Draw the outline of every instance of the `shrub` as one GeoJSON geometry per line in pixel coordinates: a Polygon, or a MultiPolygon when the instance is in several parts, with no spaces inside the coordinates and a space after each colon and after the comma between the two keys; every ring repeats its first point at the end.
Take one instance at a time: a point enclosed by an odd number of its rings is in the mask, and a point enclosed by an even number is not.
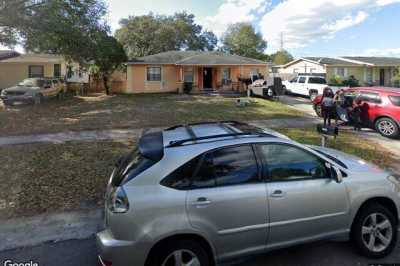
{"type": "Polygon", "coordinates": [[[343,83],[343,86],[353,87],[357,87],[359,86],[359,82],[352,74],[347,80],[343,80],[342,85],[343,83]]]}
{"type": "Polygon", "coordinates": [[[343,85],[342,84],[342,80],[340,76],[336,75],[335,75],[330,79],[329,83],[330,81],[330,85],[337,86],[343,85]]]}

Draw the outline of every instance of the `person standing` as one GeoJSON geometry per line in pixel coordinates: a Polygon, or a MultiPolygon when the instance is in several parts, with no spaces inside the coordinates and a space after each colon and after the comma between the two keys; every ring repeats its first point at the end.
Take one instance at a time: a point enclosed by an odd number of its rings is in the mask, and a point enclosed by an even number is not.
{"type": "Polygon", "coordinates": [[[331,89],[330,88],[326,88],[325,90],[324,88],[323,95],[321,101],[321,108],[324,120],[324,126],[325,128],[328,123],[328,126],[331,126],[331,120],[333,117],[334,112],[335,108],[334,103],[333,97],[334,99],[334,95],[331,89]]]}
{"type": "Polygon", "coordinates": [[[338,121],[339,117],[343,122],[348,122],[348,114],[347,109],[345,105],[346,98],[345,97],[344,91],[343,89],[339,89],[341,90],[337,91],[334,97],[334,101],[336,109],[335,124],[338,125],[338,121]]]}
{"type": "Polygon", "coordinates": [[[353,106],[352,115],[354,126],[354,130],[357,131],[361,131],[362,125],[361,116],[363,103],[361,99],[362,98],[357,97],[354,101],[353,106]]]}

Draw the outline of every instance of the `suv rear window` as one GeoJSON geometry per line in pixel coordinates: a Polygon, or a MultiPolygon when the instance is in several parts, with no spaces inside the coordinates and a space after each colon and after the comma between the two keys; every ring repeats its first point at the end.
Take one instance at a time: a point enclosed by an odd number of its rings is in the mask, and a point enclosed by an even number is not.
{"type": "Polygon", "coordinates": [[[325,84],[327,83],[325,79],[324,78],[314,77],[310,77],[309,79],[309,83],[314,84],[325,84]]]}
{"type": "Polygon", "coordinates": [[[399,106],[400,106],[400,96],[396,96],[390,95],[389,97],[390,101],[394,104],[392,105],[399,106]]]}
{"type": "Polygon", "coordinates": [[[138,149],[136,149],[126,156],[120,159],[118,162],[111,178],[111,184],[114,186],[118,186],[131,180],[150,167],[156,163],[156,161],[151,160],[141,155],[138,149]]]}

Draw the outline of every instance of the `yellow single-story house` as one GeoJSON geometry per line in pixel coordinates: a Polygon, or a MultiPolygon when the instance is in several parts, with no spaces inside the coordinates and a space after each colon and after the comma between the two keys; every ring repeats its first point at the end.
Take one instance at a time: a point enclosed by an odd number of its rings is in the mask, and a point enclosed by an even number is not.
{"type": "Polygon", "coordinates": [[[27,78],[42,77],[47,77],[64,78],[72,82],[84,82],[88,79],[88,75],[79,71],[79,64],[73,63],[67,63],[62,56],[46,54],[21,54],[14,51],[4,50],[0,52],[0,90],[17,84],[21,81],[27,78]]]}
{"type": "Polygon", "coordinates": [[[305,59],[311,60],[320,64],[323,65],[326,71],[326,78],[329,82],[333,77],[338,76],[343,80],[353,76],[359,81],[360,85],[377,86],[384,86],[389,87],[393,86],[393,78],[396,74],[400,66],[400,58],[392,57],[366,57],[344,56],[342,57],[333,58],[325,57],[308,57],[305,59]]]}
{"type": "Polygon", "coordinates": [[[243,89],[243,85],[239,80],[249,78],[253,75],[261,74],[265,77],[268,73],[268,67],[266,62],[250,58],[213,51],[208,52],[200,51],[169,51],[161,53],[133,59],[127,63],[127,79],[125,93],[181,92],[185,82],[193,83],[193,92],[200,92],[204,90],[234,90],[238,91],[243,89]]]}
{"type": "Polygon", "coordinates": [[[274,72],[283,75],[315,75],[324,76],[329,82],[333,77],[338,76],[343,80],[347,79],[351,76],[354,76],[359,81],[360,85],[377,86],[393,86],[393,79],[400,67],[400,58],[392,57],[369,57],[343,56],[341,57],[305,57],[296,59],[284,65],[273,67],[274,72]]]}

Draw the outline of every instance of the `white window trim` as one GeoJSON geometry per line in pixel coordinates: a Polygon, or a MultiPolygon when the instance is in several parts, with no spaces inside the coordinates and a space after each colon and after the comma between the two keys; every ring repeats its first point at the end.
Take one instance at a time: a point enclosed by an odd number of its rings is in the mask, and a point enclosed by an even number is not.
{"type": "Polygon", "coordinates": [[[163,82],[163,67],[159,65],[146,65],[145,68],[146,68],[145,75],[145,83],[159,83],[163,82]],[[159,67],[160,69],[160,73],[161,77],[159,81],[151,81],[147,80],[148,72],[148,68],[152,68],[150,67],[159,67]]]}

